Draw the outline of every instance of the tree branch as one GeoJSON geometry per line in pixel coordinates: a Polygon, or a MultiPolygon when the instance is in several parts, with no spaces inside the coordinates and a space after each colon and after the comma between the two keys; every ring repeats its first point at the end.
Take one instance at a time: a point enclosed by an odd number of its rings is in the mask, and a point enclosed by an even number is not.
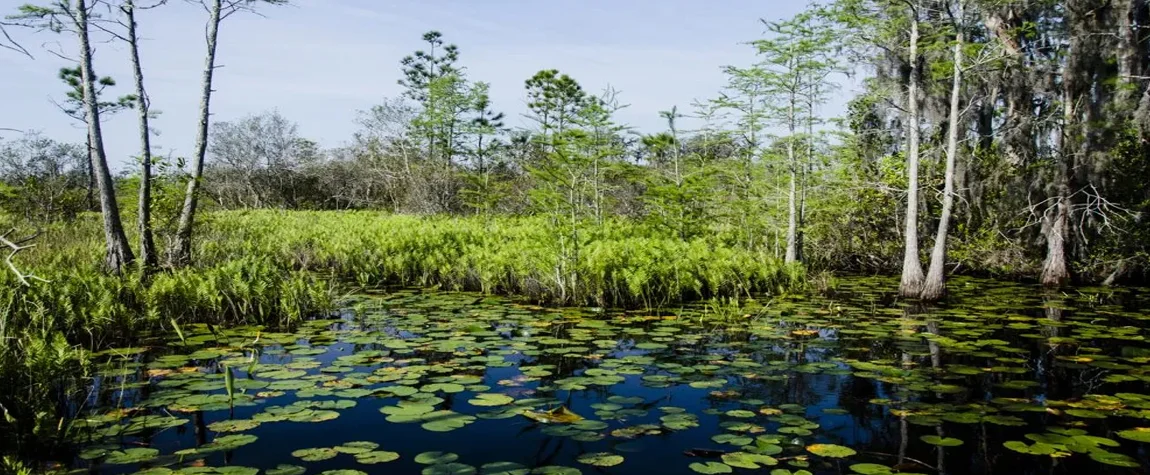
{"type": "Polygon", "coordinates": [[[29,274],[23,274],[13,261],[14,256],[21,251],[34,247],[36,244],[24,244],[39,236],[39,232],[29,237],[13,241],[8,239],[8,236],[16,230],[12,229],[7,232],[0,235],[0,244],[7,247],[12,250],[5,259],[5,263],[16,276],[17,279],[21,284],[26,286],[31,285],[29,280],[35,280],[47,283],[48,281],[39,277],[29,274]]]}

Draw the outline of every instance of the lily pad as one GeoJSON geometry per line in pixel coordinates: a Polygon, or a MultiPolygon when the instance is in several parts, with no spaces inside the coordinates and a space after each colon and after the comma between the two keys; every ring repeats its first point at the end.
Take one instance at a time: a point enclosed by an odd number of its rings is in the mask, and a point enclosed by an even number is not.
{"type": "Polygon", "coordinates": [[[420,464],[428,465],[445,464],[453,462],[459,459],[459,455],[451,452],[433,451],[421,453],[415,456],[414,461],[420,464]]]}
{"type": "Polygon", "coordinates": [[[963,445],[963,441],[959,439],[950,437],[940,437],[936,435],[926,435],[920,437],[920,440],[931,445],[947,447],[954,447],[963,445]]]}
{"type": "Polygon", "coordinates": [[[332,448],[313,448],[309,449],[302,449],[291,452],[291,455],[307,462],[314,462],[326,460],[336,457],[339,453],[332,448]]]}
{"type": "Polygon", "coordinates": [[[399,453],[387,451],[372,451],[355,454],[356,461],[362,464],[372,464],[385,463],[397,460],[401,457],[399,453]]]}
{"type": "Polygon", "coordinates": [[[507,405],[514,402],[514,398],[503,394],[478,394],[474,398],[469,400],[468,403],[475,406],[486,407],[507,405]]]}
{"type": "Polygon", "coordinates": [[[725,464],[717,462],[696,462],[689,465],[690,469],[698,473],[710,475],[711,474],[717,474],[732,473],[733,469],[729,466],[725,464]]]}
{"type": "Polygon", "coordinates": [[[832,444],[813,444],[806,447],[806,450],[811,453],[820,456],[834,458],[843,458],[852,456],[857,454],[856,451],[848,447],[832,444]]]}
{"type": "Polygon", "coordinates": [[[599,453],[590,453],[581,455],[576,459],[578,462],[590,465],[602,467],[609,467],[621,464],[624,460],[624,457],[619,455],[606,452],[601,452],[599,453]]]}

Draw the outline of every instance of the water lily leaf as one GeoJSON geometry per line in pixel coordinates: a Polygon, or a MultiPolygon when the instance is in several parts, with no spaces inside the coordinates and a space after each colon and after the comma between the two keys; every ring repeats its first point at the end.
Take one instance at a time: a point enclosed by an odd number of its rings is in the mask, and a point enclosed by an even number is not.
{"type": "Polygon", "coordinates": [[[424,429],[435,432],[447,432],[461,428],[477,420],[474,416],[466,415],[446,410],[441,410],[423,414],[420,419],[425,422],[420,426],[424,429]]]}
{"type": "Polygon", "coordinates": [[[333,448],[312,448],[310,449],[302,449],[291,452],[291,455],[307,462],[313,462],[327,460],[335,457],[339,454],[333,448]]]}
{"type": "Polygon", "coordinates": [[[863,475],[886,475],[894,473],[891,468],[884,465],[869,463],[853,464],[849,468],[854,472],[863,475]]]}
{"type": "Polygon", "coordinates": [[[1124,454],[1113,453],[1100,450],[1094,450],[1096,451],[1091,451],[1089,455],[1091,459],[1104,464],[1129,468],[1138,468],[1142,466],[1137,460],[1124,454]]]}
{"type": "Polygon", "coordinates": [[[448,393],[457,393],[462,392],[466,389],[463,385],[455,383],[436,383],[423,386],[418,390],[427,393],[441,392],[448,393]]]}
{"type": "Polygon", "coordinates": [[[737,434],[724,433],[716,435],[711,438],[715,443],[728,444],[738,446],[750,445],[753,441],[753,438],[737,434]]]}
{"type": "Polygon", "coordinates": [[[1150,427],[1140,427],[1121,431],[1116,433],[1118,436],[1128,440],[1145,443],[1150,443],[1150,427]]]}
{"type": "Polygon", "coordinates": [[[755,469],[759,468],[763,465],[771,466],[779,464],[775,458],[765,455],[742,452],[733,452],[731,453],[723,454],[721,458],[724,464],[734,467],[740,468],[755,469]]]}
{"type": "Polygon", "coordinates": [[[212,423],[207,426],[210,430],[217,432],[240,432],[252,429],[260,425],[259,421],[247,419],[239,419],[237,420],[225,420],[212,423]]]}
{"type": "Polygon", "coordinates": [[[570,467],[560,466],[546,466],[533,469],[529,474],[536,475],[581,475],[582,472],[578,469],[570,467]]]}
{"type": "Polygon", "coordinates": [[[578,462],[590,465],[604,467],[609,467],[621,464],[624,460],[624,457],[619,455],[606,452],[601,452],[599,453],[590,453],[581,455],[576,459],[578,462]]]}
{"type": "Polygon", "coordinates": [[[729,466],[725,464],[717,462],[697,462],[689,464],[689,468],[697,473],[706,474],[717,474],[732,473],[733,469],[729,466]]]}
{"type": "Polygon", "coordinates": [[[116,451],[110,452],[104,460],[104,463],[112,465],[127,464],[135,464],[149,461],[156,458],[159,454],[159,450],[151,448],[130,448],[122,451],[116,451]]]}
{"type": "Polygon", "coordinates": [[[935,446],[952,447],[963,445],[963,441],[959,439],[950,437],[940,437],[936,435],[926,435],[919,438],[924,442],[935,446]]]}
{"type": "Polygon", "coordinates": [[[427,465],[445,464],[457,461],[460,455],[451,452],[433,451],[419,453],[413,460],[417,463],[427,465]]]}
{"type": "Polygon", "coordinates": [[[340,453],[354,455],[369,452],[379,447],[379,444],[367,441],[359,441],[355,442],[350,442],[334,447],[334,450],[340,453]]]}
{"type": "Polygon", "coordinates": [[[531,470],[521,464],[510,462],[492,462],[481,466],[478,472],[482,475],[527,475],[531,470]]]}
{"type": "Polygon", "coordinates": [[[422,475],[472,475],[477,473],[477,469],[473,466],[460,463],[447,463],[428,466],[421,471],[422,475]]]}
{"type": "Polygon", "coordinates": [[[337,470],[330,470],[322,472],[320,475],[367,475],[366,473],[358,470],[344,469],[337,470]]]}
{"type": "Polygon", "coordinates": [[[400,456],[397,452],[383,451],[372,451],[370,452],[359,453],[355,455],[356,461],[362,464],[373,464],[384,463],[399,460],[400,456]]]}
{"type": "Polygon", "coordinates": [[[852,456],[857,454],[857,452],[851,448],[839,445],[829,444],[813,444],[806,447],[807,451],[813,454],[825,457],[838,458],[842,458],[852,456]]]}
{"type": "Polygon", "coordinates": [[[283,464],[279,464],[275,469],[268,469],[265,471],[265,475],[302,475],[307,472],[304,467],[293,465],[283,464]]]}
{"type": "Polygon", "coordinates": [[[515,401],[512,397],[502,394],[479,394],[468,401],[471,405],[483,407],[500,406],[509,404],[515,401]]]}
{"type": "Polygon", "coordinates": [[[559,407],[548,411],[541,412],[537,411],[524,411],[520,414],[539,423],[552,423],[569,424],[583,419],[583,417],[571,411],[564,406],[559,407]]]}

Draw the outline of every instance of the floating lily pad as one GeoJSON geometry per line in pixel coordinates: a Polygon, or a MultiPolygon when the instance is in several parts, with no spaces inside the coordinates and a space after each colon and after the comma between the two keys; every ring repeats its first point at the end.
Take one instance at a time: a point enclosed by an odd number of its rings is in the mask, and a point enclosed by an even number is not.
{"type": "Polygon", "coordinates": [[[806,450],[811,453],[820,456],[834,458],[840,458],[849,457],[857,454],[857,452],[851,448],[839,445],[829,444],[813,444],[806,447],[806,450]]]}
{"type": "Polygon", "coordinates": [[[501,394],[477,394],[475,398],[468,400],[469,404],[483,407],[507,405],[514,402],[514,398],[501,394]]]}
{"type": "Polygon", "coordinates": [[[733,469],[729,466],[725,464],[717,462],[697,462],[689,464],[689,468],[695,472],[703,474],[717,474],[732,473],[733,469]]]}
{"type": "Polygon", "coordinates": [[[155,459],[159,454],[159,450],[151,448],[130,448],[123,450],[110,452],[104,460],[104,463],[112,465],[127,464],[135,464],[149,461],[155,459]]]}
{"type": "Polygon", "coordinates": [[[379,447],[379,444],[367,441],[359,441],[355,442],[350,442],[334,447],[334,450],[340,453],[354,455],[369,452],[379,447]]]}
{"type": "Polygon", "coordinates": [[[307,470],[303,467],[294,465],[280,464],[275,468],[266,470],[264,475],[303,475],[307,470]]]}
{"type": "Polygon", "coordinates": [[[954,447],[963,445],[963,441],[957,438],[945,437],[940,437],[936,435],[926,435],[920,437],[920,440],[928,444],[946,447],[954,447]]]}
{"type": "Polygon", "coordinates": [[[609,467],[621,464],[625,458],[619,455],[606,452],[600,452],[598,453],[590,453],[581,455],[576,459],[578,462],[590,465],[602,467],[609,467]]]}
{"type": "Polygon", "coordinates": [[[385,463],[397,460],[401,457],[399,453],[387,451],[372,451],[355,454],[356,461],[363,464],[372,464],[385,463]]]}
{"type": "Polygon", "coordinates": [[[337,451],[331,448],[312,448],[310,449],[302,449],[291,452],[291,455],[307,462],[313,462],[327,460],[335,457],[338,455],[337,451]]]}
{"type": "Polygon", "coordinates": [[[453,462],[454,463],[438,464],[429,466],[423,469],[421,473],[424,475],[471,475],[477,473],[477,469],[473,466],[461,463],[453,462]]]}
{"type": "Polygon", "coordinates": [[[445,464],[453,462],[459,459],[458,454],[449,452],[433,451],[421,453],[415,456],[414,461],[420,464],[428,465],[445,464]]]}
{"type": "Polygon", "coordinates": [[[1120,431],[1116,433],[1119,437],[1129,440],[1145,443],[1150,443],[1150,427],[1141,427],[1132,429],[1120,431]]]}

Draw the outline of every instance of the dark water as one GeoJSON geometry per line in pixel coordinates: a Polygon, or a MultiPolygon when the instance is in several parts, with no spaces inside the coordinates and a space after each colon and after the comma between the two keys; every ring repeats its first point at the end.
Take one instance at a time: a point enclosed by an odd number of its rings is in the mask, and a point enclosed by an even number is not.
{"type": "Polygon", "coordinates": [[[737,307],[719,304],[640,312],[604,312],[593,309],[544,309],[472,294],[406,291],[361,297],[337,319],[311,322],[289,333],[190,328],[151,343],[150,348],[123,349],[98,357],[106,366],[83,410],[75,466],[101,473],[311,473],[351,469],[366,473],[699,473],[928,473],[1148,473],[1150,444],[1142,427],[1150,427],[1150,345],[1147,341],[1147,297],[1137,289],[1101,289],[1049,294],[1033,287],[976,280],[955,280],[950,305],[930,309],[893,300],[890,279],[845,278],[831,297],[766,298],[737,307]],[[583,419],[541,423],[545,411],[563,407],[583,419]],[[234,373],[235,409],[228,409],[225,366],[234,373]],[[433,457],[416,455],[434,450],[452,455],[433,457]]]}

